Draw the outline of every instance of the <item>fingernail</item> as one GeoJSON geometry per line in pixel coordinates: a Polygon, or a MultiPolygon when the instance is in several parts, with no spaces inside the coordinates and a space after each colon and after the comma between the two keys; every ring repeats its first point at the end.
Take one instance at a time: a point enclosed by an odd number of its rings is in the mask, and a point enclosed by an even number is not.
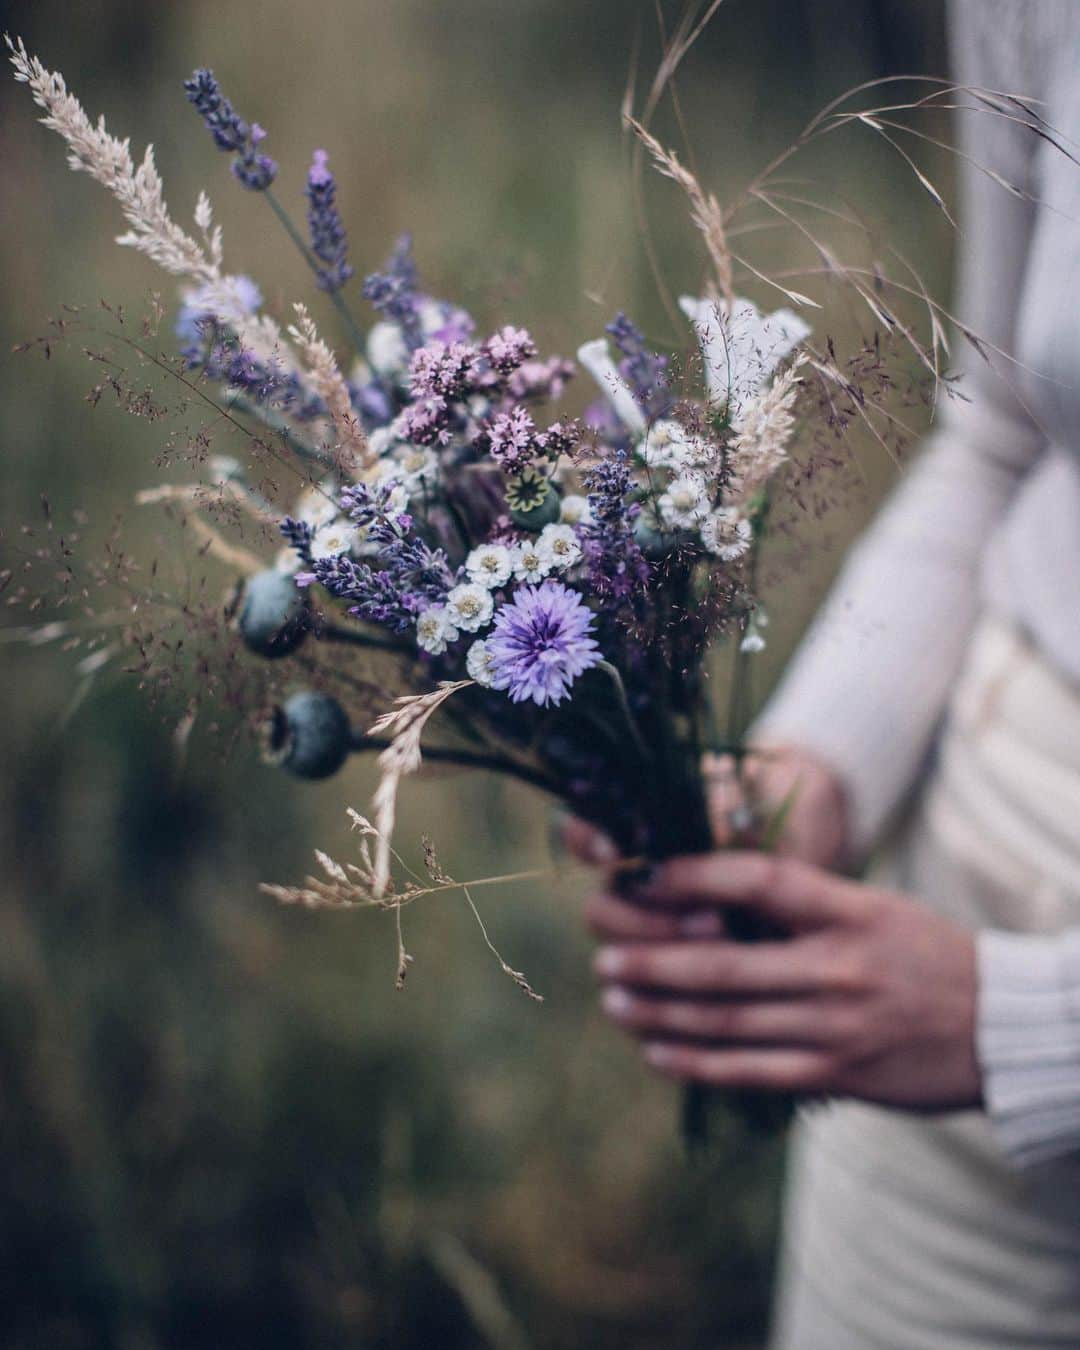
{"type": "Polygon", "coordinates": [[[623,988],[619,986],[613,986],[604,991],[601,1000],[601,1005],[604,1012],[611,1016],[618,1017],[626,1015],[630,1011],[633,1001],[631,995],[623,988]]]}
{"type": "Polygon", "coordinates": [[[606,947],[599,949],[594,958],[594,970],[599,977],[606,979],[614,979],[619,977],[624,967],[624,960],[622,952],[616,948],[606,947]]]}
{"type": "Polygon", "coordinates": [[[632,898],[641,894],[653,883],[656,873],[656,868],[651,864],[644,863],[620,869],[614,880],[614,888],[617,894],[624,898],[632,898]]]}
{"type": "Polygon", "coordinates": [[[672,1047],[663,1043],[647,1043],[643,1048],[643,1056],[648,1063],[657,1069],[667,1069],[673,1067],[676,1062],[676,1053],[672,1047]]]}
{"type": "Polygon", "coordinates": [[[599,831],[592,835],[586,848],[587,860],[597,866],[608,866],[616,862],[619,856],[619,851],[613,841],[605,834],[599,831]]]}
{"type": "Polygon", "coordinates": [[[679,929],[682,934],[691,938],[702,938],[719,936],[724,933],[725,927],[722,915],[715,908],[687,913],[679,922],[679,929]]]}

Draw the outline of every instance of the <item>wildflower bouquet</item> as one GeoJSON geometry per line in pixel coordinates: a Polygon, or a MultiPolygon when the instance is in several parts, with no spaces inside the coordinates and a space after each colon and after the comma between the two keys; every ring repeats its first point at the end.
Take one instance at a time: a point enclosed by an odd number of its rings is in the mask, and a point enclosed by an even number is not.
{"type": "MultiPolygon", "coordinates": [[[[726,751],[739,767],[748,712],[746,673],[767,623],[757,584],[761,543],[778,509],[859,422],[892,451],[902,425],[885,403],[894,381],[882,355],[881,338],[898,332],[937,383],[941,308],[923,294],[934,332],[925,350],[882,300],[883,274],[828,261],[827,272],[863,299],[880,330],[846,363],[810,333],[808,297],[764,276],[731,249],[732,216],[639,121],[627,120],[645,153],[683,189],[711,260],[705,292],[679,300],[690,357],[657,352],[623,313],[576,353],[599,395],[579,419],[559,410],[574,364],[540,354],[526,329],[507,324],[485,335],[465,310],[424,291],[407,236],[360,288],[376,319],[364,334],[346,297],[354,273],[326,152],[315,150],[306,180],[306,238],[278,200],[263,128],[238,116],[209,70],[197,70],[184,89],[240,185],[264,199],[299,247],[354,347],[343,365],[302,303],[285,329],[266,311],[254,280],[224,271],[223,239],[201,194],[192,236],[171,219],[151,149],[136,167],[128,147],[87,116],[62,79],[9,39],[14,69],[68,147],[70,167],[88,173],[115,194],[130,228],[120,239],[182,282],[175,353],[154,348],[155,328],[111,334],[142,364],[183,386],[186,411],[205,407],[243,443],[243,456],[210,454],[209,422],[188,436],[199,481],[149,489],[141,500],[166,503],[193,530],[198,546],[241,577],[220,617],[275,676],[273,706],[263,719],[269,759],[303,779],[331,776],[353,751],[379,750],[381,777],[369,818],[353,814],[361,836],[360,863],[344,867],[320,854],[324,875],[299,887],[267,887],[283,901],[310,905],[391,907],[399,928],[399,986],[410,962],[401,935],[401,907],[416,896],[453,884],[427,847],[429,880],[400,875],[392,842],[399,784],[427,759],[494,770],[529,782],[604,829],[630,859],[655,859],[712,846],[703,753],[726,751]],[[710,699],[707,654],[725,636],[736,652],[725,714],[710,699]],[[733,289],[738,268],[783,294],[787,307],[764,313],[733,289]],[[254,549],[225,535],[247,524],[278,543],[254,549]]],[[[144,676],[155,667],[144,591],[124,610],[144,676]]],[[[743,200],[792,218],[766,173],[743,200]]],[[[836,111],[804,132],[804,142],[856,115],[836,111]]],[[[745,818],[742,839],[767,840],[768,824],[745,818]]],[[[691,1113],[699,1129],[701,1097],[691,1098],[691,1113]]],[[[248,684],[243,709],[256,711],[248,684]]]]}

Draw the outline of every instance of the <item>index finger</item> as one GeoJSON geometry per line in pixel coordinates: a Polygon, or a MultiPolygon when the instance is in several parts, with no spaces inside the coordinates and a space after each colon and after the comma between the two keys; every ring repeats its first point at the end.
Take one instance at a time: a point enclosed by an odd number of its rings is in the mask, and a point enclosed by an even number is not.
{"type": "Polygon", "coordinates": [[[674,858],[653,870],[646,884],[638,885],[634,897],[654,905],[729,905],[749,908],[793,931],[812,929],[847,920],[862,912],[866,903],[860,887],[813,865],[789,858],[756,852],[726,851],[674,858]]]}

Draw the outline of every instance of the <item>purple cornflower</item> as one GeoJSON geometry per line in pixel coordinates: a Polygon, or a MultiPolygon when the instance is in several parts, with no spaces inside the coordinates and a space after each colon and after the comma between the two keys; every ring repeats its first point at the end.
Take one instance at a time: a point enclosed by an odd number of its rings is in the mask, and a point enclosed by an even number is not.
{"type": "Polygon", "coordinates": [[[622,358],[618,366],[619,371],[648,420],[654,420],[666,416],[672,405],[672,400],[667,372],[668,358],[650,351],[641,332],[625,314],[620,312],[606,328],[622,358]]]}
{"type": "Polygon", "coordinates": [[[412,237],[407,233],[400,236],[383,272],[369,275],[363,283],[363,295],[383,316],[399,325],[407,345],[412,350],[422,345],[423,337],[419,308],[418,278],[412,251],[412,237]]]}
{"type": "Polygon", "coordinates": [[[514,703],[530,700],[543,707],[563,701],[577,677],[603,660],[601,652],[591,635],[594,619],[578,593],[558,581],[547,580],[537,587],[518,587],[512,603],[505,604],[496,611],[491,635],[486,641],[486,655],[494,689],[507,690],[514,703]]]}
{"type": "Polygon", "coordinates": [[[239,117],[228,100],[221,92],[217,81],[210,69],[197,69],[184,84],[186,95],[204,121],[218,148],[236,155],[231,167],[234,175],[242,185],[253,190],[265,190],[272,184],[277,172],[277,163],[257,150],[266,133],[258,123],[248,123],[239,117]]]}
{"type": "Polygon", "coordinates": [[[315,149],[308,175],[306,194],[309,203],[307,217],[313,254],[326,266],[317,269],[316,278],[321,289],[331,293],[340,289],[355,272],[346,259],[348,245],[346,233],[336,203],[336,181],[328,166],[328,156],[325,150],[315,149]]]}

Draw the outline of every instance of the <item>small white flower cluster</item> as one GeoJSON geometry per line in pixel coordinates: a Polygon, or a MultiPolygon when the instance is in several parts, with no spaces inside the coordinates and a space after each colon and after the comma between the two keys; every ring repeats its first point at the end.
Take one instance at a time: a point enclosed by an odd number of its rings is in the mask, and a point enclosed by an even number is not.
{"type": "MultiPolygon", "coordinates": [[[[448,592],[446,604],[429,606],[417,617],[417,640],[421,650],[439,656],[464,633],[478,632],[489,624],[494,616],[493,592],[509,584],[512,579],[518,582],[536,584],[552,573],[565,571],[581,560],[582,551],[575,528],[567,523],[551,523],[538,534],[513,545],[493,543],[481,545],[471,551],[465,561],[466,580],[448,592]]],[[[480,683],[485,681],[472,672],[472,664],[483,662],[483,644],[479,640],[469,649],[470,675],[480,683]]]]}

